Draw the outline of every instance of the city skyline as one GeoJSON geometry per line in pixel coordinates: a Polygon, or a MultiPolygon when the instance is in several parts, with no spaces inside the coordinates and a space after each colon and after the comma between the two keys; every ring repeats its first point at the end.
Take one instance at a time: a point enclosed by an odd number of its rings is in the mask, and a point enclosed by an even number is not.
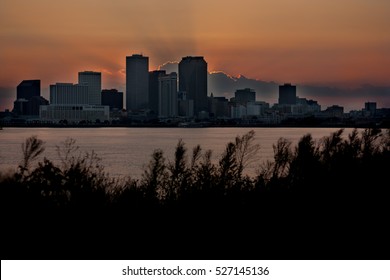
{"type": "MultiPolygon", "coordinates": [[[[327,86],[303,85],[296,84],[297,90],[297,97],[300,97],[317,100],[322,104],[323,108],[330,107],[334,105],[343,106],[346,112],[360,110],[363,108],[363,104],[367,102],[374,102],[378,104],[378,108],[390,108],[390,87],[378,87],[367,84],[359,87],[345,89],[327,86]],[[345,101],[340,97],[345,93],[345,101]]],[[[215,71],[209,72],[207,71],[209,87],[208,88],[208,96],[212,96],[224,98],[229,98],[234,97],[234,91],[246,88],[256,91],[256,100],[263,101],[273,104],[278,104],[278,88],[284,84],[292,84],[284,82],[279,84],[273,81],[269,82],[248,78],[244,76],[234,77],[221,71],[215,71]]],[[[2,89],[0,86],[0,111],[8,110],[12,110],[14,100],[17,95],[16,91],[17,87],[8,89],[8,98],[1,95],[2,89]]],[[[149,70],[149,74],[158,73],[179,73],[179,62],[168,62],[159,66],[158,70],[149,70]]],[[[105,85],[102,83],[101,90],[108,90],[126,91],[126,83],[114,89],[105,85]]],[[[41,93],[43,98],[50,99],[50,89],[52,83],[45,88],[41,88],[41,93]]],[[[53,82],[53,84],[78,84],[77,76],[71,81],[53,82]]],[[[100,72],[85,70],[78,72],[78,76],[82,73],[93,73],[100,74],[100,80],[104,80],[104,75],[100,72]]],[[[30,79],[29,81],[36,80],[42,82],[38,79],[30,79]]],[[[124,95],[124,105],[126,98],[124,95]]]]}
{"type": "MultiPolygon", "coordinates": [[[[42,94],[47,97],[49,85],[58,82],[76,82],[76,73],[86,70],[101,72],[103,88],[114,88],[124,92],[125,78],[125,57],[134,53],[141,53],[151,58],[149,70],[153,70],[169,61],[178,61],[185,56],[205,56],[209,72],[222,71],[233,77],[242,75],[251,79],[268,82],[273,81],[279,84],[316,85],[347,88],[368,84],[390,88],[390,37],[388,33],[390,19],[387,15],[390,8],[389,1],[344,0],[333,3],[303,0],[295,1],[265,1],[244,0],[238,4],[232,1],[187,1],[178,3],[170,0],[163,3],[155,1],[92,1],[87,0],[58,3],[42,0],[31,2],[23,0],[3,0],[0,12],[0,60],[3,65],[0,76],[0,110],[11,109],[10,96],[20,81],[28,79],[40,79],[42,83],[42,94]]],[[[367,96],[366,101],[376,101],[383,104],[381,100],[367,96]]]]}

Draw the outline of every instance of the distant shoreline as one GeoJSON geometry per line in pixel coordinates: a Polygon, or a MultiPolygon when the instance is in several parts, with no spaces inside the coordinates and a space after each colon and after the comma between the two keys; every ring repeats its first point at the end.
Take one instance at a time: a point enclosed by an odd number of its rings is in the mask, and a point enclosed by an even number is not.
{"type": "Polygon", "coordinates": [[[390,128],[389,124],[330,124],[312,125],[304,124],[300,125],[294,124],[295,125],[281,124],[274,125],[254,124],[238,124],[240,125],[230,124],[223,125],[217,124],[203,124],[184,126],[179,126],[176,124],[163,124],[159,125],[153,124],[112,124],[108,125],[104,124],[94,124],[74,125],[52,124],[3,124],[1,128],[176,128],[228,128],[262,128],[260,127],[269,128],[375,128],[388,129],[390,128]]]}

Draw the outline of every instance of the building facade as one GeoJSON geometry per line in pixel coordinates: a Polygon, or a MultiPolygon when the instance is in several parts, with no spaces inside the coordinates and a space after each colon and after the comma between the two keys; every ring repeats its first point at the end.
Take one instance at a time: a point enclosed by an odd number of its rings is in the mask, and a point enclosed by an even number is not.
{"type": "Polygon", "coordinates": [[[327,107],[327,109],[322,112],[326,117],[336,117],[340,118],[343,117],[344,113],[344,107],[337,105],[333,105],[329,107],[327,107]]]}
{"type": "Polygon", "coordinates": [[[173,72],[167,75],[160,76],[158,79],[159,83],[159,99],[158,97],[159,103],[159,117],[174,117],[178,116],[178,103],[177,80],[177,74],[173,72]]]}
{"type": "Polygon", "coordinates": [[[148,71],[149,58],[142,55],[136,54],[131,55],[133,56],[127,56],[126,59],[126,110],[131,111],[145,109],[149,109],[149,69],[148,71]]]}
{"type": "Polygon", "coordinates": [[[246,106],[247,110],[246,115],[249,116],[263,116],[268,109],[269,111],[269,104],[263,101],[257,101],[253,102],[253,101],[251,102],[247,102],[246,106]]]}
{"type": "Polygon", "coordinates": [[[209,108],[210,116],[214,118],[230,118],[230,114],[228,102],[229,102],[227,98],[225,97],[214,97],[212,93],[209,99],[209,108]]]}
{"type": "Polygon", "coordinates": [[[149,72],[149,106],[155,115],[159,115],[159,77],[165,76],[167,71],[163,70],[156,70],[154,71],[149,72]]]}
{"type": "Polygon", "coordinates": [[[54,85],[50,85],[50,103],[54,105],[59,104],[64,105],[62,104],[79,105],[89,105],[89,98],[88,85],[84,84],[80,85],[81,84],[63,83],[57,83],[54,85]]]}
{"type": "Polygon", "coordinates": [[[191,100],[187,99],[187,97],[186,92],[183,92],[179,91],[178,96],[178,115],[182,117],[191,118],[195,117],[194,116],[194,102],[191,98],[191,100]]]}
{"type": "Polygon", "coordinates": [[[41,81],[39,80],[23,80],[17,87],[17,95],[16,99],[23,99],[28,100],[35,96],[40,96],[41,94],[41,81]]]}
{"type": "Polygon", "coordinates": [[[50,105],[44,106],[40,106],[40,119],[43,121],[50,121],[56,123],[61,121],[65,121],[69,123],[80,123],[81,121],[94,122],[109,121],[109,106],[95,105],[89,104],[89,96],[88,85],[85,83],[81,84],[63,83],[58,83],[54,85],[50,85],[50,105]]]}
{"type": "Polygon", "coordinates": [[[48,121],[56,123],[63,121],[70,123],[79,123],[83,121],[94,122],[101,122],[109,120],[109,106],[89,105],[72,105],[62,104],[64,105],[57,104],[59,105],[54,105],[40,106],[40,119],[43,121],[48,121]]]}
{"type": "Polygon", "coordinates": [[[17,98],[14,102],[14,106],[13,111],[16,114],[20,116],[26,116],[30,117],[39,116],[39,105],[48,105],[48,100],[47,100],[41,96],[41,90],[40,86],[41,82],[40,80],[23,80],[17,87],[17,98]]]}
{"type": "Polygon", "coordinates": [[[81,85],[87,85],[88,87],[88,104],[93,105],[101,105],[101,73],[99,72],[87,71],[83,71],[85,72],[79,72],[78,75],[78,83],[81,85]]]}
{"type": "Polygon", "coordinates": [[[235,102],[236,102],[242,105],[246,105],[249,102],[255,102],[256,100],[256,92],[253,90],[249,88],[244,88],[246,89],[240,89],[236,90],[235,95],[235,102]]]}
{"type": "Polygon", "coordinates": [[[376,114],[377,107],[377,103],[375,102],[365,102],[365,107],[363,111],[363,114],[367,116],[375,116],[376,114]]]}
{"type": "Polygon", "coordinates": [[[114,89],[104,89],[103,91],[102,89],[101,100],[101,105],[109,106],[110,107],[110,111],[117,110],[122,110],[123,108],[123,92],[119,92],[118,90],[114,89]]]}
{"type": "Polygon", "coordinates": [[[190,56],[186,56],[188,57],[183,57],[179,64],[179,91],[186,92],[187,100],[193,100],[194,106],[194,114],[198,115],[199,112],[204,111],[208,111],[207,86],[207,64],[203,57],[199,56],[194,57],[190,56]]]}
{"type": "Polygon", "coordinates": [[[296,104],[296,86],[294,85],[289,84],[279,85],[279,99],[278,103],[281,105],[283,105],[287,104],[292,105],[296,104]]]}

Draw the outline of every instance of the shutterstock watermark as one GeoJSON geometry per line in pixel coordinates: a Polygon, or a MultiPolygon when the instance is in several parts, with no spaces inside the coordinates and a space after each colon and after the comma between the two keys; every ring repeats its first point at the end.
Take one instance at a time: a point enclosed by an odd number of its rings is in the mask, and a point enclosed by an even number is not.
{"type": "Polygon", "coordinates": [[[162,267],[158,268],[138,267],[135,268],[130,266],[126,266],[128,267],[122,269],[122,275],[127,276],[205,276],[209,275],[220,276],[267,276],[271,273],[268,267],[260,267],[248,266],[244,267],[234,266],[219,266],[204,268],[183,268],[179,266],[172,268],[162,267]]]}
{"type": "Polygon", "coordinates": [[[206,275],[207,273],[206,269],[202,268],[190,268],[184,269],[179,266],[172,268],[160,267],[162,268],[153,268],[141,267],[135,268],[128,266],[127,267],[127,268],[122,269],[122,275],[135,276],[190,276],[195,276],[206,275]]]}
{"type": "Polygon", "coordinates": [[[77,280],[81,279],[106,280],[170,280],[174,279],[219,280],[250,280],[258,279],[281,280],[305,280],[322,279],[343,280],[348,279],[361,280],[365,279],[386,280],[390,279],[390,260],[19,260],[1,260],[1,280],[19,280],[23,279],[36,280],[67,280],[72,279],[77,280]]]}

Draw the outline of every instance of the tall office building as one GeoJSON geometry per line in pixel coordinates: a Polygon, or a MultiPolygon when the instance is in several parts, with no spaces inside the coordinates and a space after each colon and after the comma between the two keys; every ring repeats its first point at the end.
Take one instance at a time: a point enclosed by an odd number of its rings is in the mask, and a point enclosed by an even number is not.
{"type": "Polygon", "coordinates": [[[91,105],[101,105],[101,72],[85,71],[83,72],[79,72],[78,75],[78,83],[81,85],[85,84],[88,85],[88,104],[91,105]]]}
{"type": "Polygon", "coordinates": [[[177,80],[177,75],[174,71],[173,73],[166,75],[160,76],[158,80],[159,82],[159,117],[176,117],[178,114],[178,103],[177,80]]]}
{"type": "Polygon", "coordinates": [[[23,80],[17,87],[17,99],[23,99],[30,100],[32,97],[41,95],[41,81],[39,80],[23,80]]]}
{"type": "Polygon", "coordinates": [[[195,115],[202,111],[208,111],[207,86],[207,64],[203,57],[194,57],[189,56],[183,57],[179,65],[179,91],[186,92],[187,100],[193,100],[194,106],[194,111],[195,115]]]}
{"type": "Polygon", "coordinates": [[[149,105],[151,110],[157,115],[159,114],[159,77],[166,75],[166,71],[164,70],[157,70],[149,72],[149,105]]]}
{"type": "Polygon", "coordinates": [[[126,59],[126,109],[130,110],[149,109],[149,73],[148,66],[149,58],[142,55],[136,54],[131,55],[133,56],[127,56],[126,59]]]}
{"type": "Polygon", "coordinates": [[[296,86],[294,86],[290,84],[279,85],[279,104],[285,104],[292,105],[296,104],[296,86]]]}

